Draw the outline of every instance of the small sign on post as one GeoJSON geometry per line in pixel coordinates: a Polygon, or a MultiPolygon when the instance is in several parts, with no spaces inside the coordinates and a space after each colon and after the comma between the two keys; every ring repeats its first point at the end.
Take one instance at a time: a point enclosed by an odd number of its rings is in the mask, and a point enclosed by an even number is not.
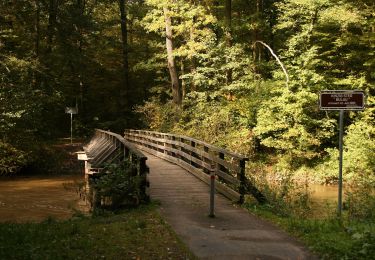
{"type": "Polygon", "coordinates": [[[320,100],[319,104],[320,106],[320,110],[363,110],[365,103],[365,96],[363,91],[357,90],[354,91],[350,90],[325,90],[320,93],[320,100]]]}
{"type": "Polygon", "coordinates": [[[343,159],[343,125],[344,111],[359,111],[364,110],[365,106],[365,96],[364,91],[358,90],[325,90],[320,93],[319,100],[319,106],[320,110],[340,111],[339,124],[339,159],[338,198],[338,215],[341,216],[342,208],[342,181],[343,159]]]}
{"type": "Polygon", "coordinates": [[[73,129],[72,124],[73,118],[73,114],[78,114],[78,108],[76,107],[66,107],[65,109],[65,113],[70,114],[71,124],[71,130],[70,128],[71,132],[70,130],[71,134],[70,139],[72,145],[72,135],[73,129]]]}
{"type": "Polygon", "coordinates": [[[65,113],[70,114],[78,114],[78,108],[74,107],[66,107],[65,109],[65,113]]]}

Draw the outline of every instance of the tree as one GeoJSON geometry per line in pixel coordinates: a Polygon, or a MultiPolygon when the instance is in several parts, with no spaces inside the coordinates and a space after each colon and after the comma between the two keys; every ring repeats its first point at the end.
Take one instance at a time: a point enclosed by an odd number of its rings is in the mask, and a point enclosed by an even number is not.
{"type": "Polygon", "coordinates": [[[171,19],[168,8],[167,7],[163,7],[163,11],[165,18],[165,24],[166,44],[168,65],[171,81],[171,82],[173,101],[175,104],[180,105],[182,101],[182,96],[181,89],[178,78],[175,62],[173,54],[173,43],[172,24],[171,19]]]}
{"type": "MultiPolygon", "coordinates": [[[[232,0],[226,0],[225,3],[225,27],[226,25],[225,32],[225,38],[227,47],[231,47],[232,45],[231,33],[232,13],[232,0]]],[[[226,74],[226,83],[229,84],[232,82],[232,69],[230,68],[228,68],[226,74]]]]}
{"type": "MultiPolygon", "coordinates": [[[[373,50],[371,46],[362,42],[363,32],[367,30],[366,20],[362,13],[352,4],[335,1],[288,0],[277,4],[279,14],[278,23],[275,27],[276,31],[275,35],[281,39],[277,47],[292,79],[288,87],[277,87],[273,98],[263,103],[258,113],[256,132],[263,145],[274,148],[287,159],[289,165],[295,168],[317,162],[326,155],[324,148],[336,145],[335,125],[336,121],[334,114],[328,115],[317,110],[316,102],[318,91],[325,89],[367,89],[372,92],[370,85],[366,80],[371,78],[363,69],[363,61],[367,60],[366,53],[371,53],[373,50]]],[[[282,75],[280,70],[273,72],[275,79],[281,79],[282,75]]]]}
{"type": "Polygon", "coordinates": [[[128,101],[127,103],[128,96],[129,90],[128,92],[129,84],[129,68],[128,55],[129,51],[128,42],[127,18],[126,9],[126,1],[124,0],[119,0],[119,5],[121,21],[121,36],[122,40],[123,58],[124,83],[122,84],[124,85],[122,90],[120,93],[121,99],[122,109],[127,109],[128,101]]]}

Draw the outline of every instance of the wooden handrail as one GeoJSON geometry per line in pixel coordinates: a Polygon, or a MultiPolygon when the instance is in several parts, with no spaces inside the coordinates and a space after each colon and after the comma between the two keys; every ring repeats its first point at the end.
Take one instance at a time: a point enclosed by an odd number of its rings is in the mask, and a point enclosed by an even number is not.
{"type": "Polygon", "coordinates": [[[242,155],[234,153],[224,149],[216,147],[205,142],[186,136],[142,130],[125,130],[124,135],[125,140],[133,143],[135,147],[177,164],[208,184],[210,180],[209,174],[214,166],[217,174],[217,179],[216,186],[218,191],[227,197],[235,201],[243,202],[246,189],[245,164],[248,158],[242,155]]]}
{"type": "Polygon", "coordinates": [[[121,135],[100,129],[96,129],[95,134],[90,143],[84,147],[89,162],[93,165],[93,170],[96,167],[102,167],[102,165],[110,154],[116,152],[117,156],[123,159],[129,160],[132,164],[136,166],[137,170],[137,175],[141,177],[140,190],[145,200],[149,199],[147,188],[149,185],[147,178],[147,174],[150,172],[146,164],[147,157],[141,152],[131,143],[125,140],[121,135]]]}

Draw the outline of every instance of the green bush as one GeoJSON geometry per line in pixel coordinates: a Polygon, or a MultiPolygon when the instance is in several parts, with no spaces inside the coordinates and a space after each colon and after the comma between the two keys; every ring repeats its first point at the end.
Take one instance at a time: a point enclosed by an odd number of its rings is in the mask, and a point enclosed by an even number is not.
{"type": "MultiPolygon", "coordinates": [[[[375,182],[375,123],[375,108],[368,108],[358,116],[358,119],[348,127],[344,137],[343,166],[343,173],[344,181],[351,182],[355,182],[360,179],[365,179],[370,182],[375,182]]],[[[316,168],[317,175],[326,182],[334,182],[337,180],[338,170],[338,155],[339,153],[337,148],[327,148],[326,151],[328,155],[324,163],[316,168]]],[[[346,114],[346,118],[350,115],[346,114]]]]}
{"type": "Polygon", "coordinates": [[[348,185],[348,190],[346,193],[346,207],[348,210],[348,217],[353,220],[371,220],[375,223],[375,196],[374,191],[375,181],[372,182],[365,178],[357,178],[356,180],[348,185]]]}
{"type": "Polygon", "coordinates": [[[17,172],[23,167],[27,164],[27,154],[24,152],[15,148],[9,144],[0,141],[0,175],[9,174],[13,174],[17,172]]]}
{"type": "MultiPolygon", "coordinates": [[[[310,216],[312,212],[312,206],[311,195],[309,191],[308,183],[300,183],[295,181],[292,174],[284,174],[280,176],[282,178],[275,181],[267,180],[264,174],[255,178],[251,178],[253,182],[266,198],[268,203],[262,206],[262,207],[279,216],[286,217],[299,217],[304,218],[310,216]]],[[[252,207],[254,203],[250,201],[245,205],[248,207],[252,207]]]]}
{"type": "Polygon", "coordinates": [[[274,97],[267,101],[263,102],[257,116],[257,124],[254,130],[255,135],[261,140],[261,144],[267,147],[274,149],[280,157],[281,165],[285,165],[288,170],[295,170],[302,166],[306,166],[313,165],[321,159],[324,144],[334,135],[334,120],[328,118],[324,118],[321,113],[318,113],[318,106],[316,105],[317,97],[315,93],[305,90],[293,91],[284,88],[279,95],[274,97]]]}
{"type": "Polygon", "coordinates": [[[92,179],[91,184],[95,194],[95,198],[92,198],[93,202],[94,206],[108,207],[115,209],[124,206],[135,206],[141,203],[141,193],[140,189],[141,179],[137,174],[137,168],[127,161],[125,161],[118,164],[112,164],[106,167],[102,176],[92,179]]]}

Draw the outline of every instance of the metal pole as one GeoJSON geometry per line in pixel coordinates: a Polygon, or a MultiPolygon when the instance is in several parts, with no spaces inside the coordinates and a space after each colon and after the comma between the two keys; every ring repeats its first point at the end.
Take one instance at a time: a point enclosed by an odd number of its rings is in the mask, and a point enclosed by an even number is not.
{"type": "Polygon", "coordinates": [[[73,129],[72,124],[73,117],[73,113],[70,113],[71,117],[71,133],[70,140],[71,142],[70,143],[72,144],[72,133],[73,129]]]}
{"type": "Polygon", "coordinates": [[[215,167],[211,167],[210,176],[210,208],[209,217],[215,217],[214,208],[214,204],[215,186],[215,171],[216,173],[215,167]]]}
{"type": "Polygon", "coordinates": [[[342,210],[342,180],[343,160],[343,126],[344,110],[340,110],[339,125],[339,175],[338,186],[338,216],[341,216],[342,210]]]}

